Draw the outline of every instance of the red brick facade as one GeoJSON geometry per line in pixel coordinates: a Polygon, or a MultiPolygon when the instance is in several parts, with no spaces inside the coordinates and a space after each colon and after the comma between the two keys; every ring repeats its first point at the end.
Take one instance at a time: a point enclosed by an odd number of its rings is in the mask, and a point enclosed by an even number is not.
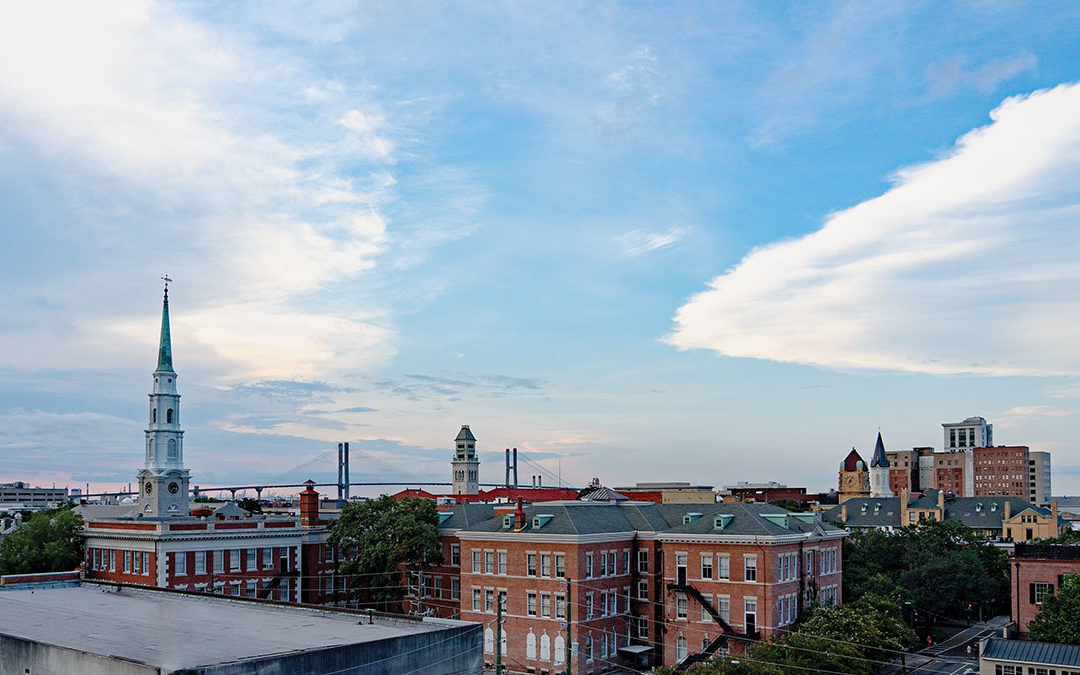
{"type": "Polygon", "coordinates": [[[974,484],[975,496],[1010,496],[1028,499],[1028,464],[1029,448],[1025,446],[996,446],[973,448],[974,484]]]}
{"type": "Polygon", "coordinates": [[[1011,585],[1011,616],[1021,636],[1026,636],[1028,632],[1028,624],[1038,612],[1043,598],[1046,594],[1056,592],[1060,585],[1062,576],[1069,574],[1080,574],[1080,546],[1048,546],[1017,544],[1013,555],[1010,559],[1011,585]]]}

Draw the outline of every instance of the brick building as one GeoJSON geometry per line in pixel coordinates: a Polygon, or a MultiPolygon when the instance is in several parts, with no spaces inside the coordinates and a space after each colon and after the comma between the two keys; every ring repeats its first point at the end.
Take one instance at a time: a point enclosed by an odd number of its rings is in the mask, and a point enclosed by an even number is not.
{"type": "Polygon", "coordinates": [[[788,500],[798,503],[808,503],[816,500],[816,495],[807,495],[805,487],[790,487],[774,482],[766,483],[740,483],[723,487],[723,502],[728,503],[766,503],[770,501],[788,500]]]}
{"type": "Polygon", "coordinates": [[[459,549],[447,560],[459,562],[460,618],[485,623],[485,659],[494,662],[496,602],[504,603],[503,661],[513,670],[554,673],[565,668],[568,612],[572,643],[579,646],[573,672],[594,674],[619,666],[671,665],[726,650],[742,653],[746,639],[763,639],[785,632],[809,602],[840,602],[842,530],[824,524],[813,514],[797,514],[766,504],[663,505],[629,501],[563,501],[492,509],[492,517],[472,523],[482,505],[456,506],[443,524],[444,542],[459,549]]]}
{"type": "Polygon", "coordinates": [[[974,496],[1012,496],[1029,499],[1029,448],[1025,446],[993,446],[972,448],[974,473],[974,496]]]}
{"type": "Polygon", "coordinates": [[[1028,624],[1037,613],[1044,597],[1060,587],[1062,576],[1069,574],[1080,574],[1080,545],[1039,545],[1018,543],[1014,547],[1013,553],[1009,560],[1012,577],[1011,582],[1012,601],[1011,606],[1011,616],[1021,636],[1026,636],[1028,624]]]}

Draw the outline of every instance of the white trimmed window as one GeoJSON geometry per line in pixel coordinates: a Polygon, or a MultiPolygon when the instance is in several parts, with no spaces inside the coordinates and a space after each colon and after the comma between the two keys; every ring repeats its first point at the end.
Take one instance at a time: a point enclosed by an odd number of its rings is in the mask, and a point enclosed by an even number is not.
{"type": "Polygon", "coordinates": [[[730,554],[722,553],[717,556],[717,579],[730,579],[730,554]]]}
{"type": "Polygon", "coordinates": [[[187,574],[187,552],[180,552],[175,554],[174,555],[175,574],[179,576],[183,576],[187,574]]]}
{"type": "Polygon", "coordinates": [[[195,554],[195,574],[205,574],[206,570],[206,559],[207,551],[197,551],[195,554]]]}
{"type": "Polygon", "coordinates": [[[680,593],[676,595],[676,619],[687,619],[688,606],[687,595],[680,593]]]}
{"type": "Polygon", "coordinates": [[[757,556],[754,554],[746,554],[742,557],[744,558],[744,581],[757,581],[757,556]]]}
{"type": "Polygon", "coordinates": [[[713,578],[713,563],[712,554],[701,554],[700,558],[701,562],[701,579],[710,580],[713,578]]]}

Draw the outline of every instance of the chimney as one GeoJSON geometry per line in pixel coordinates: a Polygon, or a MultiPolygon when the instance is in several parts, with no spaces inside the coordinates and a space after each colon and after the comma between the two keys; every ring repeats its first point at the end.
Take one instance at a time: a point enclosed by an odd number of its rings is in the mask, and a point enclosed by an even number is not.
{"type": "Polygon", "coordinates": [[[903,486],[901,489],[901,493],[900,495],[901,501],[900,505],[902,510],[907,507],[909,499],[909,491],[907,486],[903,486]]]}
{"type": "Polygon", "coordinates": [[[1051,504],[1051,514],[1052,522],[1051,520],[1052,527],[1056,530],[1058,526],[1058,503],[1054,500],[1051,504]]]}
{"type": "Polygon", "coordinates": [[[1007,496],[1004,501],[1003,518],[1003,522],[1009,520],[1011,516],[1011,502],[1007,496]]]}
{"type": "Polygon", "coordinates": [[[305,488],[300,494],[300,514],[301,526],[310,527],[319,524],[319,493],[313,489],[315,483],[310,479],[304,482],[305,488]]]}
{"type": "Polygon", "coordinates": [[[523,499],[518,496],[516,509],[514,513],[514,531],[518,532],[525,528],[525,514],[523,508],[523,499]]]}
{"type": "Polygon", "coordinates": [[[843,504],[841,506],[841,522],[845,523],[846,525],[847,519],[847,506],[843,504]]]}
{"type": "MultiPolygon", "coordinates": [[[[944,510],[945,495],[943,491],[939,489],[937,493],[937,501],[939,509],[944,510]]],[[[942,513],[942,519],[944,516],[942,513]]]]}

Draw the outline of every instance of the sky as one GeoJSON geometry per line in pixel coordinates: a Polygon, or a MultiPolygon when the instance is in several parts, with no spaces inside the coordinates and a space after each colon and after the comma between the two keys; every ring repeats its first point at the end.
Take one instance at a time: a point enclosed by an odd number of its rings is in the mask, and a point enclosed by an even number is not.
{"type": "Polygon", "coordinates": [[[0,480],[113,489],[132,481],[141,464],[164,275],[169,275],[174,362],[179,376],[186,463],[201,486],[334,480],[337,441],[351,442],[353,481],[449,481],[453,437],[467,423],[478,437],[482,483],[503,481],[503,448],[520,448],[519,477],[582,486],[594,476],[610,487],[666,479],[713,485],[772,480],[822,491],[836,486],[838,465],[853,445],[868,458],[879,428],[889,450],[942,445],[942,424],[981,414],[994,424],[996,441],[1053,453],[1053,494],[1080,494],[1080,6],[1067,2],[721,2],[56,2],[0,4],[0,480]]]}

